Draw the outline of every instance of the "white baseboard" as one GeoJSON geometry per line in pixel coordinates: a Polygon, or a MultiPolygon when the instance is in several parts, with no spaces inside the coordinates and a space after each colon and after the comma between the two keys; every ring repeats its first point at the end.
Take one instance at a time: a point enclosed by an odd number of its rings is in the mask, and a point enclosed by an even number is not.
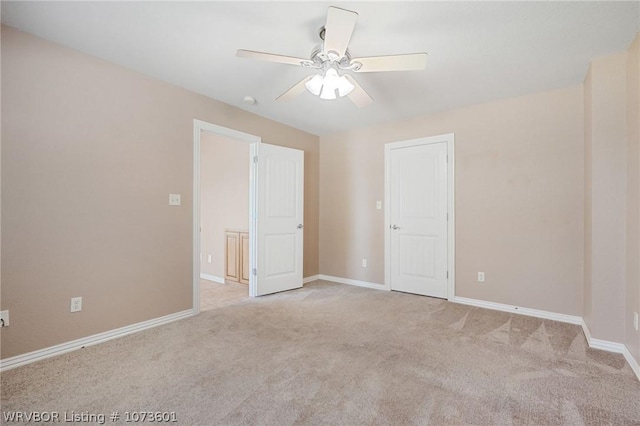
{"type": "Polygon", "coordinates": [[[303,278],[303,284],[304,284],[315,281],[319,279],[319,275],[316,275],[318,274],[303,278]]]}
{"type": "Polygon", "coordinates": [[[622,353],[637,377],[639,381],[640,379],[640,366],[638,362],[632,355],[628,348],[625,345],[622,353]]]}
{"type": "Polygon", "coordinates": [[[589,347],[615,353],[619,353],[623,355],[638,379],[640,381],[640,366],[624,343],[619,343],[598,339],[593,338],[585,321],[583,320],[581,324],[586,339],[589,347]]]}
{"type": "Polygon", "coordinates": [[[587,325],[585,321],[581,320],[581,325],[586,339],[589,345],[589,347],[615,353],[622,353],[625,348],[625,344],[598,339],[593,338],[587,325]]]}
{"type": "Polygon", "coordinates": [[[379,284],[368,282],[350,279],[320,274],[318,279],[329,281],[350,285],[369,288],[381,290],[386,290],[384,284],[379,284]]]}
{"type": "Polygon", "coordinates": [[[39,350],[1,360],[0,361],[0,372],[45,359],[117,338],[148,329],[192,316],[193,312],[191,309],[123,327],[83,338],[39,350]]]}
{"type": "Polygon", "coordinates": [[[553,320],[566,323],[581,325],[583,322],[582,317],[570,315],[522,307],[474,299],[455,296],[452,302],[501,311],[525,315],[545,319],[553,320]]]}
{"type": "Polygon", "coordinates": [[[200,278],[206,280],[215,282],[223,284],[225,284],[225,281],[223,277],[216,276],[202,273],[200,274],[200,278]]]}

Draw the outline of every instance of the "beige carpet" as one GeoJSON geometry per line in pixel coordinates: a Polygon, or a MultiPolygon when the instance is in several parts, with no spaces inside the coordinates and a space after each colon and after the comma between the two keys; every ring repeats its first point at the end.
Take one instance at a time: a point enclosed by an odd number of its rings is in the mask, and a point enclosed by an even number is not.
{"type": "Polygon", "coordinates": [[[640,385],[622,356],[589,349],[578,326],[464,306],[434,299],[393,292],[378,291],[319,281],[295,291],[240,302],[203,313],[195,317],[2,373],[2,410],[105,413],[107,424],[112,411],[175,411],[180,425],[246,424],[282,425],[301,424],[357,425],[362,424],[572,424],[640,424],[640,385]]]}

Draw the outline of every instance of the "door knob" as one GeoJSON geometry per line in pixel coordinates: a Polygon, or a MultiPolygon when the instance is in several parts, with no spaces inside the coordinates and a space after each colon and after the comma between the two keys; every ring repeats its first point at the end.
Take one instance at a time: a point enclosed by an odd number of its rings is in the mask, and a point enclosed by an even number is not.
{"type": "Polygon", "coordinates": [[[303,227],[302,223],[301,225],[300,223],[297,227],[298,229],[302,229],[303,227]]]}
{"type": "Polygon", "coordinates": [[[392,227],[392,229],[396,230],[399,229],[401,229],[396,225],[394,224],[392,227]]]}

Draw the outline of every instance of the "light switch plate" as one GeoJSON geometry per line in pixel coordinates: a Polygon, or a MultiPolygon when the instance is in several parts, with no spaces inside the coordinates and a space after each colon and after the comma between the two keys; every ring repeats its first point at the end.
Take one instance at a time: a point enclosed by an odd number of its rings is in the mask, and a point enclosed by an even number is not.
{"type": "Polygon", "coordinates": [[[382,208],[382,203],[381,201],[377,201],[376,204],[376,209],[379,210],[382,208]]]}
{"type": "Polygon", "coordinates": [[[483,272],[478,272],[478,282],[485,282],[485,273],[483,272]]]}
{"type": "Polygon", "coordinates": [[[173,206],[177,206],[181,205],[181,195],[179,194],[169,194],[169,205],[173,206]]]}

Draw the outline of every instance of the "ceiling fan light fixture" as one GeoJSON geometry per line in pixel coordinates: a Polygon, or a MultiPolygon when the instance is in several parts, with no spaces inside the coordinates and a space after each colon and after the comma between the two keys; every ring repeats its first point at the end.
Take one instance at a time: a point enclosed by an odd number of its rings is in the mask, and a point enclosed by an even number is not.
{"type": "Polygon", "coordinates": [[[337,88],[339,96],[342,97],[347,95],[353,91],[355,87],[352,83],[348,81],[346,77],[342,76],[338,78],[338,81],[337,88]]]}
{"type": "Polygon", "coordinates": [[[321,92],[323,84],[323,77],[320,75],[315,75],[313,78],[305,83],[305,87],[306,87],[308,91],[316,96],[319,96],[321,92]]]}
{"type": "Polygon", "coordinates": [[[343,76],[339,75],[336,69],[330,68],[326,71],[324,76],[316,75],[304,84],[309,92],[325,100],[335,100],[338,96],[342,97],[347,95],[354,89],[354,85],[343,76]]]}
{"type": "Polygon", "coordinates": [[[322,91],[320,95],[320,98],[326,100],[334,100],[337,98],[335,89],[330,87],[326,85],[324,85],[322,89],[322,91]]]}
{"type": "Polygon", "coordinates": [[[335,86],[336,82],[337,81],[339,77],[337,72],[335,68],[328,68],[325,74],[324,79],[324,84],[326,85],[330,85],[335,86]]]}

